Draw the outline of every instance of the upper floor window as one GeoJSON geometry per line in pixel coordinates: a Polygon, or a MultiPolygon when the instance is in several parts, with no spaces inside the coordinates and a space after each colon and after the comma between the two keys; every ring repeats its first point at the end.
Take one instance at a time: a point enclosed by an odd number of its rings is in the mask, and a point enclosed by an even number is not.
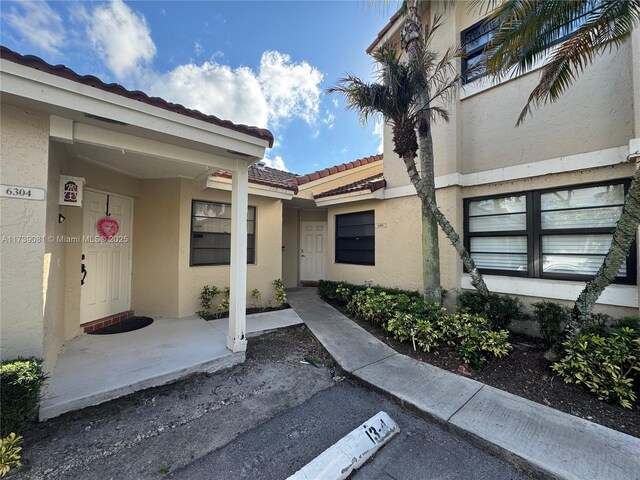
{"type": "MultiPolygon", "coordinates": [[[[229,265],[231,254],[231,205],[226,203],[212,202],[193,200],[192,205],[191,238],[191,266],[206,265],[229,265]]],[[[249,206],[247,217],[247,264],[255,264],[255,230],[256,208],[249,206]]]]}
{"type": "Polygon", "coordinates": [[[375,215],[373,210],[369,211],[338,215],[336,217],[335,263],[339,263],[365,265],[375,265],[375,215]]]}
{"type": "MultiPolygon", "coordinates": [[[[500,23],[498,19],[484,19],[461,32],[461,43],[465,50],[465,55],[462,60],[462,79],[463,85],[486,75],[486,69],[483,63],[483,53],[489,41],[493,38],[500,27],[500,23]]],[[[590,0],[583,5],[584,13],[572,22],[567,23],[559,27],[558,34],[558,38],[546,45],[546,47],[550,47],[562,41],[586,22],[588,16],[601,0],[590,0]]]]}
{"type": "MultiPolygon", "coordinates": [[[[588,280],[597,273],[609,249],[616,224],[621,214],[628,182],[619,180],[611,183],[550,190],[536,191],[507,196],[465,200],[465,244],[481,272],[503,275],[574,280],[588,280]]],[[[636,284],[636,247],[632,247],[629,257],[618,273],[617,283],[636,284]]]]}

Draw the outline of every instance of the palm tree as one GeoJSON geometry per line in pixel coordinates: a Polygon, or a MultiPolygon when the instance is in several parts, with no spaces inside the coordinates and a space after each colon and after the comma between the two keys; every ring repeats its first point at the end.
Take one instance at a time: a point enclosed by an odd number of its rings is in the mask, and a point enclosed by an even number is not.
{"type": "MultiPolygon", "coordinates": [[[[473,285],[484,298],[488,298],[489,292],[484,281],[473,260],[463,245],[459,236],[437,206],[433,194],[432,180],[427,179],[429,172],[422,171],[422,175],[417,171],[416,160],[419,147],[417,131],[431,143],[430,123],[438,119],[447,121],[449,116],[445,106],[451,100],[460,79],[452,62],[460,53],[459,49],[449,50],[439,62],[436,54],[428,49],[429,41],[441,23],[437,17],[431,25],[426,27],[424,37],[420,33],[411,40],[412,56],[406,61],[401,60],[400,53],[391,46],[384,46],[373,52],[373,57],[379,66],[377,83],[366,83],[357,77],[350,75],[338,81],[338,85],[330,88],[328,93],[338,93],[345,96],[348,108],[356,110],[364,123],[373,115],[381,114],[392,125],[394,150],[403,160],[410,179],[424,207],[437,222],[456,250],[470,274],[473,285]]],[[[433,152],[431,147],[431,163],[433,158],[433,152]]]]}
{"type": "MultiPolygon", "coordinates": [[[[422,271],[424,296],[428,301],[442,303],[442,291],[440,273],[440,259],[437,221],[426,203],[422,200],[421,205],[422,239],[422,256],[423,266],[422,271]]],[[[425,182],[429,202],[436,204],[433,142],[431,132],[431,116],[425,111],[419,115],[419,126],[417,136],[420,165],[420,171],[425,182]]],[[[418,9],[418,0],[404,1],[400,9],[406,13],[401,38],[401,46],[407,53],[408,61],[416,63],[420,61],[420,41],[422,34],[422,29],[418,9]]],[[[429,84],[420,92],[419,105],[426,105],[429,101],[429,84]]]]}
{"type": "MultiPolygon", "coordinates": [[[[557,100],[598,56],[607,50],[618,47],[629,37],[632,31],[640,22],[640,0],[541,0],[537,1],[519,0],[507,0],[494,8],[495,1],[474,2],[492,10],[488,20],[498,21],[499,29],[485,50],[485,61],[488,72],[498,77],[525,72],[537,62],[544,60],[549,53],[549,46],[557,43],[541,72],[539,82],[530,95],[517,121],[519,126],[531,112],[533,107],[557,100]]],[[[593,279],[588,282],[576,301],[571,319],[566,328],[567,337],[573,338],[591,317],[594,305],[606,287],[614,281],[618,271],[628,255],[640,222],[640,169],[636,171],[627,194],[621,216],[614,232],[610,248],[601,267],[593,279]]]]}

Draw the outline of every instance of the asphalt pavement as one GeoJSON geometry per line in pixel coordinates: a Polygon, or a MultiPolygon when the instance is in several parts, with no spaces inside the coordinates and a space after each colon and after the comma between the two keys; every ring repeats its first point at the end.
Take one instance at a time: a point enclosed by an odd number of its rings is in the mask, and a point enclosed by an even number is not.
{"type": "Polygon", "coordinates": [[[335,386],[321,391],[302,404],[285,411],[253,429],[247,431],[221,448],[169,474],[170,478],[190,480],[206,479],[211,480],[247,479],[262,480],[284,480],[355,428],[381,410],[386,412],[400,425],[401,431],[352,477],[356,479],[415,480],[444,479],[485,480],[528,479],[528,475],[437,425],[415,416],[381,395],[349,381],[343,381],[335,386]]]}

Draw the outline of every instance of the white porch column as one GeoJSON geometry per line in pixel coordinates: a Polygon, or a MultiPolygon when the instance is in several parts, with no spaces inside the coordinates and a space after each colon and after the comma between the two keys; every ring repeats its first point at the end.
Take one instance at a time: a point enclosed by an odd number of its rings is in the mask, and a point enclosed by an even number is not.
{"type": "Polygon", "coordinates": [[[246,351],[247,342],[246,337],[246,293],[247,271],[247,221],[248,199],[248,169],[244,161],[237,161],[237,168],[232,174],[231,239],[230,286],[230,300],[229,323],[227,342],[227,346],[233,353],[246,351]]]}

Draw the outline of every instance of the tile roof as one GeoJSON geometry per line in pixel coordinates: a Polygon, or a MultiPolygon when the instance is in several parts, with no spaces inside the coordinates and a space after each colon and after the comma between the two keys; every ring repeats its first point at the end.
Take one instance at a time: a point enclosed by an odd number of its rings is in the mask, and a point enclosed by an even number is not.
{"type": "Polygon", "coordinates": [[[131,91],[116,83],[107,84],[96,77],[91,75],[80,75],[73,70],[63,65],[51,65],[40,58],[32,55],[22,55],[0,44],[0,58],[70,80],[85,85],[128,98],[189,117],[268,141],[269,147],[273,146],[274,139],[273,135],[269,130],[240,124],[235,124],[230,121],[221,119],[215,116],[205,114],[199,111],[187,108],[182,105],[168,102],[160,97],[151,97],[140,91],[131,91]]]}
{"type": "MultiPolygon", "coordinates": [[[[296,174],[268,167],[260,167],[256,165],[252,165],[249,169],[249,182],[282,189],[290,190],[297,194],[298,188],[295,182],[296,174]]],[[[212,175],[219,177],[231,178],[231,173],[223,170],[219,170],[212,175]]]]}
{"type": "Polygon", "coordinates": [[[334,166],[300,176],[296,176],[297,185],[301,185],[310,182],[341,172],[352,169],[375,162],[383,160],[383,154],[379,154],[334,166]]]}
{"type": "Polygon", "coordinates": [[[371,192],[378,190],[386,186],[386,182],[381,173],[377,175],[362,179],[355,182],[332,189],[318,194],[314,195],[314,199],[322,198],[332,196],[368,190],[371,192]]]}

